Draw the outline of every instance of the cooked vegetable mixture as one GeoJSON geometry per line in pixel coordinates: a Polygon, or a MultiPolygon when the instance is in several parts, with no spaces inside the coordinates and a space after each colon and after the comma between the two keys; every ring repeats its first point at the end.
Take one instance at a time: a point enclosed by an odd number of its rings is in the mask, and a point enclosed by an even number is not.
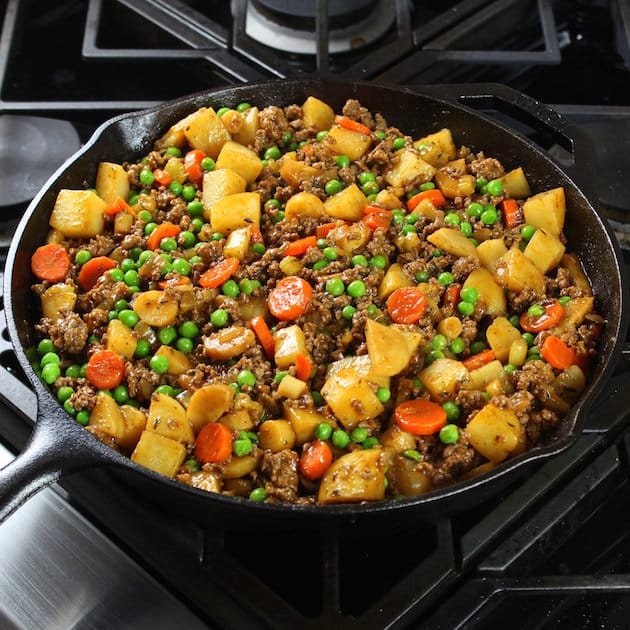
{"type": "Polygon", "coordinates": [[[427,129],[426,137],[412,138],[354,100],[348,100],[340,113],[311,96],[302,105],[203,107],[172,126],[139,162],[100,163],[93,189],[61,190],[51,211],[48,240],[32,255],[33,289],[41,301],[42,316],[36,327],[40,341],[33,355],[36,368],[67,412],[95,436],[143,466],[197,488],[256,501],[333,504],[413,496],[484,471],[538,444],[561,422],[585,384],[604,322],[577,257],[566,251],[564,188],[531,192],[526,173],[515,164],[507,172],[499,159],[456,144],[449,129],[427,129]]]}

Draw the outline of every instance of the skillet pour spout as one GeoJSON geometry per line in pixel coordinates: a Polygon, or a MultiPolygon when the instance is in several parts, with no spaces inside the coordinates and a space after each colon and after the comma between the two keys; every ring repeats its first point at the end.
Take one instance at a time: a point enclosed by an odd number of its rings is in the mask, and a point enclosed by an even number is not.
{"type": "Polygon", "coordinates": [[[493,107],[552,133],[576,158],[571,174],[581,178],[579,162],[589,152],[580,133],[550,108],[502,85],[452,86],[422,86],[415,90],[373,83],[346,83],[308,78],[239,86],[193,94],[144,111],[119,116],[102,125],[86,145],[68,160],[50,179],[25,212],[10,246],[4,280],[4,295],[8,332],[19,362],[36,393],[39,410],[32,441],[14,463],[0,471],[2,518],[40,488],[61,478],[63,474],[87,466],[108,466],[116,469],[150,500],[176,506],[193,518],[212,521],[248,519],[251,514],[268,523],[278,519],[352,524],[391,518],[407,522],[460,510],[493,496],[522,475],[532,465],[569,447],[581,432],[587,410],[615,367],[626,331],[627,286],[619,247],[607,223],[575,182],[543,149],[505,124],[478,110],[493,107]],[[585,390],[555,434],[535,448],[500,465],[482,476],[400,501],[335,506],[260,504],[198,490],[144,469],[99,442],[66,413],[36,375],[27,354],[34,341],[33,325],[38,319],[38,305],[28,288],[33,282],[28,261],[37,245],[45,241],[50,213],[60,188],[82,188],[85,182],[94,181],[100,161],[120,162],[139,158],[151,149],[154,141],[172,125],[200,107],[234,106],[243,102],[279,106],[304,102],[308,96],[316,96],[339,112],[348,98],[356,99],[372,112],[380,112],[390,124],[413,136],[448,127],[459,144],[504,158],[511,166],[522,166],[534,191],[564,186],[570,215],[565,229],[570,250],[578,255],[599,302],[598,309],[607,318],[596,365],[585,390]]]}

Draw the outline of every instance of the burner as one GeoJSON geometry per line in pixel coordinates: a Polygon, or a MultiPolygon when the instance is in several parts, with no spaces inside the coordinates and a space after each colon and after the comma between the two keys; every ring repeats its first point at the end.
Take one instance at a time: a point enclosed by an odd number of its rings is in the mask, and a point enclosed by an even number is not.
{"type": "MultiPolygon", "coordinates": [[[[315,54],[317,47],[317,3],[305,1],[271,0],[253,0],[247,3],[246,23],[245,28],[246,34],[259,43],[287,52],[301,54],[315,54]]],[[[341,3],[332,2],[328,8],[329,44],[328,53],[342,53],[361,48],[376,41],[384,35],[395,21],[396,14],[385,0],[355,0],[341,3]]]]}

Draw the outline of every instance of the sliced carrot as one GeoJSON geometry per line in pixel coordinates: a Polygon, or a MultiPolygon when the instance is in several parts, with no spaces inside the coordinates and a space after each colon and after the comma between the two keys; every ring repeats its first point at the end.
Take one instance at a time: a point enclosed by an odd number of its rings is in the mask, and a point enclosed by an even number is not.
{"type": "Polygon", "coordinates": [[[313,290],[310,284],[306,281],[298,276],[288,276],[281,279],[270,293],[268,299],[268,305],[271,313],[278,319],[285,321],[295,320],[305,312],[311,302],[313,290]]]}
{"type": "Polygon", "coordinates": [[[189,277],[179,275],[181,276],[175,276],[166,280],[162,280],[157,283],[161,289],[165,289],[169,287],[188,285],[192,283],[189,277]]]}
{"type": "Polygon", "coordinates": [[[288,247],[284,252],[284,256],[300,256],[304,254],[309,248],[317,246],[317,236],[309,236],[307,237],[301,238],[291,242],[288,247]]]}
{"type": "Polygon", "coordinates": [[[404,402],[398,405],[394,412],[394,419],[396,423],[402,430],[415,435],[431,435],[437,433],[447,423],[447,415],[445,410],[438,404],[425,399],[412,399],[404,402]]]}
{"type": "Polygon", "coordinates": [[[544,340],[541,349],[541,356],[548,364],[557,369],[563,370],[574,364],[578,363],[578,357],[576,351],[557,336],[553,335],[548,335],[544,340]]]}
{"type": "Polygon", "coordinates": [[[112,389],[120,385],[124,377],[125,367],[125,361],[121,355],[111,350],[103,350],[94,353],[89,359],[86,370],[86,378],[96,388],[102,390],[112,389]]]}
{"type": "Polygon", "coordinates": [[[37,248],[31,258],[31,269],[33,273],[38,279],[50,282],[59,282],[65,279],[71,264],[69,256],[65,248],[60,243],[48,243],[37,248]]]}
{"type": "Polygon", "coordinates": [[[536,333],[547,330],[560,322],[564,315],[564,309],[557,299],[553,298],[549,298],[542,301],[541,305],[544,309],[544,314],[537,316],[530,315],[527,311],[521,315],[520,320],[521,328],[527,332],[536,333]]]}
{"type": "Polygon", "coordinates": [[[380,227],[383,228],[387,228],[391,225],[392,214],[391,212],[375,204],[367,204],[364,208],[365,217],[361,221],[369,228],[374,230],[380,227]]]}
{"type": "Polygon", "coordinates": [[[259,228],[253,227],[251,231],[250,240],[250,244],[264,243],[264,241],[262,233],[259,228]]]}
{"type": "Polygon", "coordinates": [[[165,222],[156,226],[148,238],[146,244],[147,249],[154,250],[158,249],[163,238],[172,237],[177,237],[181,231],[180,227],[169,222],[165,222]]]}
{"type": "Polygon", "coordinates": [[[337,115],[335,118],[335,123],[346,129],[364,134],[365,135],[371,135],[371,130],[365,125],[348,117],[344,116],[337,115]]]}
{"type": "Polygon", "coordinates": [[[203,176],[203,169],[201,165],[202,160],[206,157],[205,153],[202,150],[194,149],[187,152],[184,157],[184,168],[189,179],[194,183],[199,183],[203,176]]]}
{"type": "Polygon", "coordinates": [[[455,308],[459,301],[462,287],[458,284],[450,284],[445,290],[443,297],[443,306],[448,307],[455,308]]]}
{"type": "Polygon", "coordinates": [[[218,463],[226,461],[230,456],[232,452],[233,436],[232,431],[226,426],[217,422],[210,422],[204,426],[198,434],[194,452],[197,459],[202,463],[218,463]]]}
{"type": "Polygon", "coordinates": [[[97,282],[100,277],[107,271],[116,267],[116,262],[110,258],[103,256],[98,256],[87,261],[80,269],[77,280],[79,285],[83,291],[89,291],[97,282]]]}
{"type": "Polygon", "coordinates": [[[117,195],[105,209],[105,213],[110,216],[112,216],[118,213],[123,211],[128,212],[135,215],[131,207],[125,200],[118,196],[117,195]]]}
{"type": "Polygon", "coordinates": [[[414,210],[419,204],[422,201],[426,199],[430,200],[435,207],[439,207],[446,204],[446,200],[442,192],[438,188],[419,192],[407,201],[407,209],[410,211],[414,210]]]}
{"type": "Polygon", "coordinates": [[[524,216],[522,211],[519,207],[517,201],[513,199],[505,199],[499,203],[499,207],[503,214],[503,220],[504,224],[507,228],[511,228],[515,227],[524,221],[524,216]]]}
{"type": "Polygon", "coordinates": [[[262,316],[256,316],[250,320],[249,325],[256,335],[263,348],[268,358],[274,357],[275,352],[275,344],[273,335],[267,323],[262,316]]]}
{"type": "Polygon", "coordinates": [[[421,318],[425,311],[427,306],[427,299],[423,292],[417,287],[404,287],[394,290],[387,300],[387,310],[392,320],[397,323],[406,324],[411,324],[416,322],[421,318]]]}
{"type": "Polygon", "coordinates": [[[160,185],[165,186],[169,186],[172,182],[172,178],[170,174],[166,171],[162,169],[154,169],[153,174],[155,179],[160,185]]]}
{"type": "Polygon", "coordinates": [[[491,349],[486,349],[476,354],[471,356],[463,361],[462,362],[464,366],[469,371],[477,369],[489,363],[495,359],[495,352],[491,349]]]}
{"type": "Polygon", "coordinates": [[[228,257],[216,263],[200,276],[199,285],[204,288],[217,288],[227,281],[235,273],[238,268],[240,263],[239,259],[232,257],[228,257]]]}
{"type": "Polygon", "coordinates": [[[303,452],[299,461],[299,469],[301,474],[309,480],[316,480],[321,478],[332,463],[333,459],[332,449],[327,442],[320,440],[316,440],[309,445],[303,452]]]}
{"type": "Polygon", "coordinates": [[[326,238],[330,231],[339,227],[346,224],[346,222],[340,221],[334,221],[321,225],[316,228],[316,234],[317,238],[326,238]]]}
{"type": "Polygon", "coordinates": [[[314,364],[312,359],[308,356],[301,353],[296,353],[296,375],[298,379],[304,381],[308,381],[312,377],[313,373],[314,364]]]}

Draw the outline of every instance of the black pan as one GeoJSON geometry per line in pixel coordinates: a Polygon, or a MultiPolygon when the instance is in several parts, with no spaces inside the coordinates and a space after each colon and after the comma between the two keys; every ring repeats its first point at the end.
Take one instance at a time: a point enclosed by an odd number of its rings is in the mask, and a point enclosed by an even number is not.
{"type": "Polygon", "coordinates": [[[625,336],[624,306],[628,299],[619,247],[607,224],[586,196],[544,150],[511,127],[475,110],[496,106],[501,112],[515,112],[517,119],[552,135],[578,162],[566,169],[578,178],[581,163],[585,182],[592,176],[590,155],[578,153],[583,148],[577,131],[551,109],[505,86],[430,86],[411,90],[370,83],[345,83],[315,80],[298,80],[234,87],[191,95],[145,111],[119,116],[101,126],[89,142],[53,175],[28,208],[17,229],[9,251],[4,280],[4,299],[9,335],[20,364],[35,391],[38,402],[37,421],[30,441],[16,460],[0,471],[0,520],[36,492],[69,472],[88,467],[108,466],[146,498],[203,521],[224,524],[283,523],[320,526],[325,521],[340,525],[361,522],[402,524],[460,510],[493,496],[523,475],[534,464],[568,448],[580,434],[588,408],[616,366],[625,336]],[[82,188],[85,182],[93,182],[99,162],[133,160],[148,152],[156,138],[178,120],[201,106],[232,106],[245,101],[258,105],[302,103],[308,95],[318,96],[339,111],[348,98],[356,98],[373,112],[381,112],[390,124],[415,137],[448,126],[458,143],[500,158],[507,170],[522,165],[534,192],[564,185],[569,213],[565,228],[570,249],[578,254],[599,300],[598,309],[607,319],[596,366],[587,387],[554,436],[536,448],[502,464],[485,475],[410,499],[361,505],[307,506],[256,503],[196,490],[144,469],[100,443],[69,416],[34,372],[25,352],[33,343],[33,324],[38,318],[38,306],[29,289],[32,282],[29,261],[34,249],[44,240],[53,203],[60,188],[82,188]]]}

